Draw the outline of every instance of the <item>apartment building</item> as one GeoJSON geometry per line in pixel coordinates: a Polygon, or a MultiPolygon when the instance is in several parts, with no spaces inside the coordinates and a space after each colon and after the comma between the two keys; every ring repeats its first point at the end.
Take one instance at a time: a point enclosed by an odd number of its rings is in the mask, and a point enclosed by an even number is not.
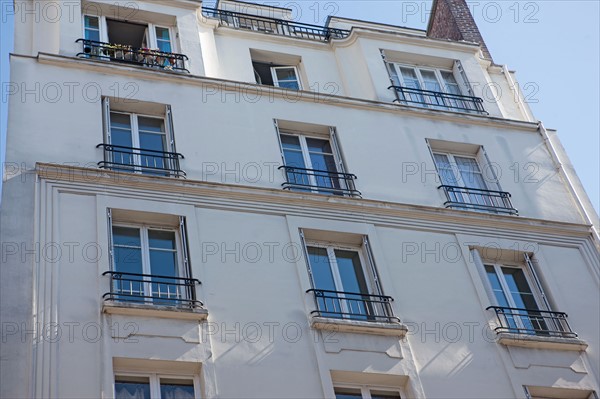
{"type": "Polygon", "coordinates": [[[55,1],[15,0],[15,49],[12,55],[7,146],[1,214],[2,265],[0,269],[2,339],[0,361],[0,396],[10,398],[564,398],[599,398],[600,253],[595,213],[556,135],[533,116],[511,70],[491,57],[464,0],[436,0],[426,31],[331,16],[323,27],[294,21],[294,10],[230,0],[207,5],[191,0],[109,0],[55,1]]]}

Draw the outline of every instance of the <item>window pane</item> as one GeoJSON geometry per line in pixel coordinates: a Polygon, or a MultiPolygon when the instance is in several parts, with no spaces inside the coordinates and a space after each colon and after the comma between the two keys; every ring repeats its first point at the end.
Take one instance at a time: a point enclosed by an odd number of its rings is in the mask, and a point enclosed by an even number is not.
{"type": "Polygon", "coordinates": [[[173,231],[149,230],[148,234],[149,236],[149,247],[152,249],[168,249],[172,250],[176,249],[175,240],[175,234],[173,231]]]}
{"type": "Polygon", "coordinates": [[[280,135],[282,146],[285,149],[292,149],[300,151],[302,149],[301,148],[298,136],[286,135],[282,134],[280,135]]]}
{"type": "Polygon", "coordinates": [[[340,250],[336,249],[335,254],[338,268],[342,282],[343,287],[340,287],[342,291],[348,292],[368,294],[367,286],[360,260],[358,252],[354,251],[340,250]]]}
{"type": "Polygon", "coordinates": [[[321,153],[332,154],[332,149],[329,140],[311,138],[307,138],[306,141],[309,152],[321,153]]]}
{"type": "Polygon", "coordinates": [[[144,117],[138,117],[138,123],[140,131],[161,133],[164,132],[164,119],[144,117]]]}
{"type": "Polygon", "coordinates": [[[335,388],[335,395],[336,399],[361,399],[362,397],[361,391],[359,389],[343,388],[335,388]]]}
{"type": "Polygon", "coordinates": [[[123,245],[132,246],[136,247],[141,248],[140,232],[138,228],[133,228],[113,226],[113,241],[114,245],[123,245]]]}
{"type": "Polygon", "coordinates": [[[284,80],[285,81],[293,81],[297,80],[295,70],[294,68],[276,68],[275,71],[277,79],[280,81],[284,80]]]}
{"type": "Polygon", "coordinates": [[[448,185],[455,186],[459,184],[459,183],[451,164],[450,163],[447,155],[443,154],[434,154],[434,159],[440,175],[440,179],[443,185],[448,185]]]}
{"type": "Polygon", "coordinates": [[[359,294],[369,294],[369,293],[359,256],[357,251],[335,250],[337,265],[341,280],[342,286],[337,290],[345,292],[343,301],[345,309],[344,310],[348,315],[347,317],[354,319],[366,319],[368,315],[373,315],[376,313],[371,305],[368,301],[368,297],[364,297],[359,294]]]}
{"type": "Polygon", "coordinates": [[[149,379],[146,377],[117,377],[115,384],[115,399],[150,399],[150,390],[149,379]]]}
{"type": "Polygon", "coordinates": [[[329,290],[336,290],[336,289],[327,252],[326,248],[308,247],[309,262],[312,270],[315,288],[329,290]]]}
{"type": "Polygon", "coordinates": [[[498,277],[493,266],[487,265],[485,267],[487,276],[491,286],[494,294],[499,306],[504,307],[510,307],[501,285],[498,277]]]}
{"type": "Polygon", "coordinates": [[[502,270],[511,295],[517,307],[521,308],[537,310],[539,309],[534,296],[526,279],[525,274],[521,268],[515,268],[503,267],[502,270]]]}
{"type": "Polygon", "coordinates": [[[378,391],[372,390],[370,391],[371,395],[371,398],[374,399],[401,399],[401,398],[400,394],[396,392],[386,391],[378,391]]]}
{"type": "Polygon", "coordinates": [[[465,186],[470,188],[487,189],[486,185],[477,162],[475,159],[471,158],[455,156],[456,163],[462,179],[465,186]]]}
{"type": "Polygon", "coordinates": [[[274,69],[278,87],[280,87],[298,90],[300,89],[298,79],[296,75],[296,72],[294,68],[276,68],[274,69]]]}
{"type": "Polygon", "coordinates": [[[84,16],[84,23],[85,39],[90,40],[96,41],[100,41],[99,18],[94,16],[84,16]]]}
{"type": "Polygon", "coordinates": [[[410,88],[421,89],[421,87],[416,74],[414,70],[411,68],[407,68],[401,67],[400,70],[402,76],[404,81],[405,86],[410,88]]]}
{"type": "Polygon", "coordinates": [[[425,87],[423,87],[427,90],[438,92],[441,92],[441,87],[438,81],[434,71],[424,70],[420,70],[423,80],[425,87]]]}
{"type": "Polygon", "coordinates": [[[160,379],[161,399],[194,399],[194,389],[193,382],[184,380],[172,379],[160,379]]]}
{"type": "MultiPolygon", "coordinates": [[[[126,273],[143,273],[142,260],[142,254],[140,234],[140,230],[136,228],[116,227],[113,227],[113,242],[114,246],[113,251],[115,271],[126,273]]],[[[120,282],[119,289],[138,293],[142,290],[140,282],[132,282],[124,280],[120,282]]]]}
{"type": "Polygon", "coordinates": [[[171,53],[172,52],[172,48],[171,44],[170,39],[169,29],[166,28],[156,27],[157,46],[160,51],[165,52],[171,53]]]}

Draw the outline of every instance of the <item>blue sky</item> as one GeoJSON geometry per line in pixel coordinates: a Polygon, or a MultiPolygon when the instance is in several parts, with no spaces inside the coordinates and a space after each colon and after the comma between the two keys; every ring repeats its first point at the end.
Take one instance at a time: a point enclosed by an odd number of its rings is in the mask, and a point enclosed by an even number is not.
{"type": "MultiPolygon", "coordinates": [[[[543,122],[547,128],[557,129],[561,140],[596,209],[600,209],[600,178],[599,69],[600,29],[599,24],[600,4],[597,0],[583,1],[511,1],[468,1],[479,27],[495,61],[517,71],[517,78],[522,87],[526,86],[531,99],[530,105],[536,117],[543,122]]],[[[425,28],[432,1],[367,0],[318,1],[308,0],[263,1],[263,3],[294,8],[297,18],[305,22],[321,24],[328,14],[380,22],[416,28],[425,28]]],[[[12,49],[12,20],[5,6],[13,0],[0,0],[1,23],[0,40],[0,77],[3,83],[9,81],[8,68],[8,54],[12,49]]],[[[0,125],[1,131],[0,156],[4,161],[6,108],[3,89],[1,100],[0,125]]]]}

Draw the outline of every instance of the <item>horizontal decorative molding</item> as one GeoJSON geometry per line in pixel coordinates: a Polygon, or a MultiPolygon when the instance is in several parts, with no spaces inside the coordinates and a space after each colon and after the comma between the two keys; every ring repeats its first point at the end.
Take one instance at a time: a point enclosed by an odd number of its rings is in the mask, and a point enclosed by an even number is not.
{"type": "Polygon", "coordinates": [[[493,237],[563,244],[577,247],[591,239],[591,230],[589,225],[510,216],[497,215],[427,206],[387,202],[378,200],[331,196],[313,193],[291,192],[279,189],[168,178],[53,164],[37,163],[35,172],[38,177],[60,190],[77,191],[87,195],[105,195],[184,204],[206,208],[267,214],[283,216],[289,215],[325,219],[359,221],[378,225],[451,234],[459,233],[484,235],[493,237]]]}
{"type": "Polygon", "coordinates": [[[396,336],[400,338],[405,337],[408,331],[408,327],[404,324],[398,323],[369,322],[365,321],[319,317],[311,317],[311,328],[334,332],[369,334],[389,336],[396,336]]]}
{"type": "Polygon", "coordinates": [[[37,57],[17,55],[11,55],[16,57],[37,59],[40,63],[104,74],[117,74],[135,79],[188,84],[225,91],[250,93],[255,92],[268,93],[270,98],[275,98],[315,103],[346,108],[350,107],[382,112],[388,112],[404,114],[434,120],[441,120],[464,125],[474,125],[496,127],[504,129],[512,129],[539,134],[537,123],[526,122],[483,115],[461,113],[386,102],[334,95],[325,93],[306,91],[296,91],[251,83],[169,72],[111,62],[96,61],[84,58],[71,57],[40,52],[37,57]]]}
{"type": "Polygon", "coordinates": [[[579,351],[585,351],[589,345],[586,342],[577,338],[546,337],[537,335],[516,334],[506,333],[499,333],[497,337],[497,343],[507,346],[512,346],[537,349],[566,350],[579,351]]]}

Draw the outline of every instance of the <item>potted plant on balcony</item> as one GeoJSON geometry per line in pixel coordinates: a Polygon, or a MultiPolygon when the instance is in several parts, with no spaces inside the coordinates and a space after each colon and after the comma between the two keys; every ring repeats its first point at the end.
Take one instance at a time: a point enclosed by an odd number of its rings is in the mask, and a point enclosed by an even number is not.
{"type": "Polygon", "coordinates": [[[114,57],[118,59],[129,60],[131,59],[131,46],[127,45],[119,44],[114,44],[112,45],[115,51],[114,53],[114,57]]]}

